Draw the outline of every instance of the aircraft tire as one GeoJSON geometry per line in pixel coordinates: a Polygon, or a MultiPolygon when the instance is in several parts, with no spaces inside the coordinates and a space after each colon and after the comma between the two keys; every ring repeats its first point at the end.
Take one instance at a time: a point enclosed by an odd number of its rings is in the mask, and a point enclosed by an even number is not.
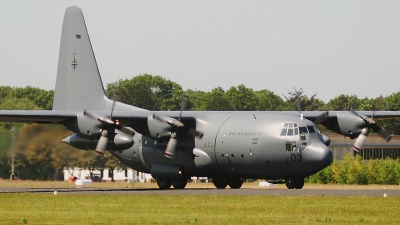
{"type": "Polygon", "coordinates": [[[237,189],[241,188],[241,187],[243,183],[243,179],[241,178],[233,178],[229,180],[228,183],[228,184],[231,188],[232,189],[237,189]]]}
{"type": "Polygon", "coordinates": [[[286,178],[285,182],[288,189],[302,189],[302,188],[304,185],[304,178],[300,177],[288,177],[290,178],[286,178]]]}
{"type": "Polygon", "coordinates": [[[285,179],[285,183],[288,189],[292,189],[296,188],[297,180],[297,178],[295,177],[289,177],[285,179]]]}
{"type": "Polygon", "coordinates": [[[298,179],[297,177],[297,183],[295,188],[298,189],[302,189],[302,188],[304,185],[304,178],[299,177],[298,179]]]}
{"type": "Polygon", "coordinates": [[[185,177],[180,178],[182,179],[176,180],[171,180],[172,185],[174,188],[175,189],[184,189],[187,183],[188,179],[185,177]]]}
{"type": "Polygon", "coordinates": [[[157,179],[157,185],[158,185],[160,189],[164,190],[166,189],[170,189],[171,185],[171,180],[165,179],[157,179]]]}
{"type": "Polygon", "coordinates": [[[216,188],[219,189],[225,189],[227,185],[227,182],[223,179],[219,179],[213,178],[212,181],[216,188]]]}

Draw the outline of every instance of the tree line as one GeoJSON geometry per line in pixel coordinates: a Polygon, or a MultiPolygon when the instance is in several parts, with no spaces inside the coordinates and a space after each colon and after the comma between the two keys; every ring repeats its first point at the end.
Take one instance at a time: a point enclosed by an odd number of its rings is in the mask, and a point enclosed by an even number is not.
{"type": "MultiPolygon", "coordinates": [[[[297,111],[295,100],[299,99],[303,110],[346,110],[350,104],[357,110],[374,110],[379,98],[366,98],[360,99],[353,95],[339,95],[326,103],[319,99],[316,94],[312,96],[306,96],[302,89],[293,88],[283,95],[278,95],[266,89],[262,90],[254,90],[243,85],[238,85],[227,90],[217,87],[208,92],[197,90],[183,90],[179,84],[159,76],[145,74],[128,79],[121,79],[113,83],[108,84],[105,91],[109,98],[149,110],[181,110],[182,96],[189,96],[184,110],[199,111],[297,111]]],[[[105,157],[97,157],[93,152],[77,150],[59,141],[72,133],[60,125],[28,124],[9,123],[5,122],[0,125],[0,178],[9,179],[11,172],[11,161],[14,153],[16,175],[23,179],[42,180],[63,180],[63,168],[81,167],[91,170],[109,168],[112,172],[114,168],[127,169],[120,162],[108,153],[105,157]]],[[[24,88],[18,87],[0,86],[0,110],[52,110],[54,92],[28,86],[24,88]]],[[[380,110],[398,111],[400,106],[400,92],[382,98],[380,110]]],[[[392,133],[399,134],[400,125],[396,119],[388,121],[377,121],[392,133]]]]}

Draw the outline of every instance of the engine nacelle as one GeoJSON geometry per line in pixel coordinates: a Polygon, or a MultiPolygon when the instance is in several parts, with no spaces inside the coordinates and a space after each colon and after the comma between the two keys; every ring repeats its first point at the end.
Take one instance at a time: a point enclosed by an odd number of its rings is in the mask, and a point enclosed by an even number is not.
{"type": "Polygon", "coordinates": [[[155,178],[158,179],[164,179],[177,180],[181,179],[182,175],[182,169],[183,169],[181,165],[177,165],[161,164],[153,164],[150,170],[151,175],[155,178]]]}
{"type": "Polygon", "coordinates": [[[77,132],[81,135],[85,136],[86,137],[99,137],[101,134],[102,129],[101,128],[101,122],[95,119],[91,118],[87,116],[82,113],[81,113],[77,115],[77,126],[78,130],[77,132]]]}
{"type": "Polygon", "coordinates": [[[170,126],[166,123],[157,120],[151,116],[149,116],[147,120],[147,122],[149,133],[151,137],[156,139],[165,138],[169,138],[171,134],[169,130],[168,129],[170,126]]]}
{"type": "MultiPolygon", "coordinates": [[[[113,137],[108,139],[106,147],[107,150],[116,151],[120,151],[128,149],[133,146],[134,143],[133,139],[129,136],[125,134],[121,133],[116,133],[113,137]]],[[[85,138],[77,134],[74,134],[62,140],[65,143],[75,148],[83,150],[94,150],[99,140],[100,139],[91,139],[85,138]]]]}
{"type": "Polygon", "coordinates": [[[341,113],[337,115],[337,119],[340,130],[342,134],[351,138],[356,138],[361,133],[363,126],[363,119],[357,116],[350,112],[344,112],[346,113],[341,113]]]}

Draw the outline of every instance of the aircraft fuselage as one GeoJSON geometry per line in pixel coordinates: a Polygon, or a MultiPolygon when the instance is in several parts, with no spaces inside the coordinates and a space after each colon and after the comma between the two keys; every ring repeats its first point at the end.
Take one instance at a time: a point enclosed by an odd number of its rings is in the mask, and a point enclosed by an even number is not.
{"type": "MultiPolygon", "coordinates": [[[[163,141],[140,135],[134,136],[134,144],[130,149],[120,152],[116,151],[112,153],[124,163],[135,170],[147,173],[152,173],[151,169],[153,165],[176,165],[182,166],[183,175],[189,176],[233,178],[253,178],[278,179],[290,177],[305,177],[315,173],[329,165],[333,159],[332,152],[323,142],[319,132],[313,123],[297,116],[257,112],[233,112],[200,113],[193,112],[196,122],[196,129],[203,131],[204,135],[201,139],[184,135],[178,138],[178,144],[175,157],[171,159],[163,156],[168,140],[163,141]]],[[[185,112],[185,117],[190,117],[192,112],[185,112]]]]}

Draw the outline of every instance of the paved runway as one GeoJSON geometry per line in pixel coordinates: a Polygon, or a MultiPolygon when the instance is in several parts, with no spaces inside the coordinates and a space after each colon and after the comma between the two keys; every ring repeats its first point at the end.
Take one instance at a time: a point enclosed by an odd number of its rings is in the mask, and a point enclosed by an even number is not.
{"type": "Polygon", "coordinates": [[[0,193],[32,193],[53,194],[55,190],[59,194],[127,194],[131,195],[140,194],[165,195],[260,195],[283,196],[373,196],[378,197],[386,195],[387,197],[400,196],[400,190],[396,189],[306,189],[296,190],[267,188],[263,189],[244,188],[240,189],[224,189],[206,188],[202,189],[198,188],[191,188],[180,190],[171,189],[169,190],[149,189],[127,188],[122,189],[100,188],[89,188],[86,187],[82,188],[71,188],[67,189],[63,188],[0,188],[0,193]]]}

